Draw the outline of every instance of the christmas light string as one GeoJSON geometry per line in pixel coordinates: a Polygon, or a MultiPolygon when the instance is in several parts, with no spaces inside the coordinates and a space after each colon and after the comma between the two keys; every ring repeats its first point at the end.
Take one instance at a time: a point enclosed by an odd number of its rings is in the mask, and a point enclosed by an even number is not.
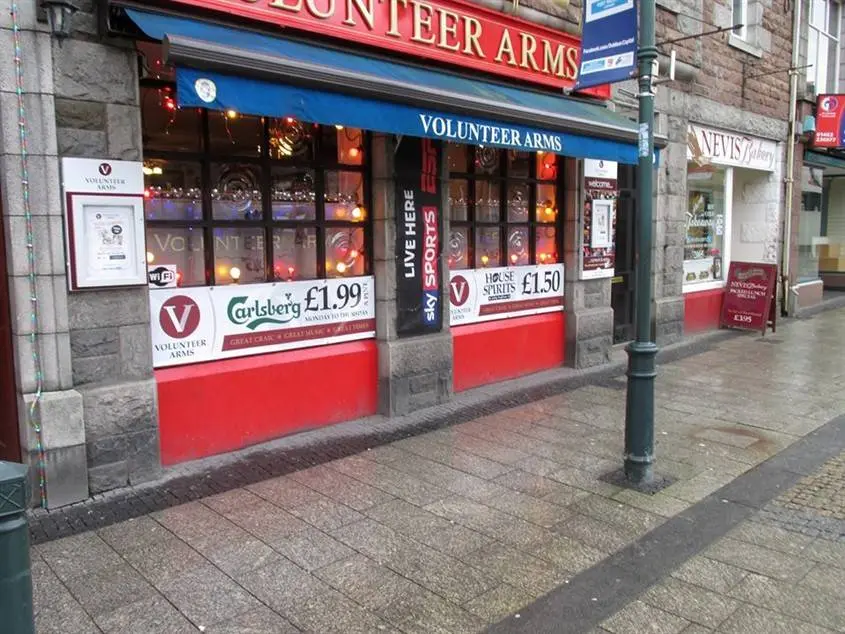
{"type": "Polygon", "coordinates": [[[21,148],[21,183],[25,223],[27,255],[29,270],[30,310],[30,342],[36,382],[35,394],[28,410],[28,422],[35,433],[38,480],[41,506],[46,508],[46,476],[45,453],[43,442],[43,431],[37,415],[43,391],[43,376],[41,359],[38,348],[39,310],[38,306],[34,234],[29,182],[27,133],[28,127],[24,97],[24,79],[21,46],[19,6],[14,0],[11,5],[11,14],[13,25],[14,59],[16,74],[16,91],[18,103],[18,123],[21,148]]]}

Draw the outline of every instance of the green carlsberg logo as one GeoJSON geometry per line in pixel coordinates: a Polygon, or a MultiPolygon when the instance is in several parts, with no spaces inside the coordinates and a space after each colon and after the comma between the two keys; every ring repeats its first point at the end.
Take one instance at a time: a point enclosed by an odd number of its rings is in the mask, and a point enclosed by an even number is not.
{"type": "Polygon", "coordinates": [[[232,323],[254,330],[264,324],[285,324],[300,317],[301,311],[300,304],[291,299],[291,293],[286,293],[284,302],[275,303],[269,298],[261,300],[242,296],[235,297],[230,300],[227,310],[227,316],[232,323]]]}

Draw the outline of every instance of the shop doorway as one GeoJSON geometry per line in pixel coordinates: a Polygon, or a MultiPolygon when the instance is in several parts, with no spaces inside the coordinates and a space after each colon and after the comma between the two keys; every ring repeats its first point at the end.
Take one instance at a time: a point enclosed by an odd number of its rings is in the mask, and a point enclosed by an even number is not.
{"type": "Polygon", "coordinates": [[[636,212],[636,185],[635,178],[636,170],[634,166],[620,164],[618,175],[619,196],[618,194],[615,234],[615,275],[612,280],[611,302],[614,313],[614,344],[623,343],[634,339],[635,287],[635,234],[636,212]]]}
{"type": "Polygon", "coordinates": [[[13,341],[12,336],[10,299],[5,244],[4,224],[2,210],[0,206],[0,460],[5,460],[18,462],[21,458],[19,431],[17,413],[17,396],[15,387],[13,341]]]}

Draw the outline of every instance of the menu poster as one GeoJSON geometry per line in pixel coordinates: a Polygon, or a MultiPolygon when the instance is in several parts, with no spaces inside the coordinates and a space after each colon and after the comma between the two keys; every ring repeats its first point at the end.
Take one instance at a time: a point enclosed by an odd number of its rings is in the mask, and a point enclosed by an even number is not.
{"type": "Polygon", "coordinates": [[[721,327],[751,330],[761,330],[764,336],[769,324],[775,331],[775,312],[774,292],[777,275],[777,265],[772,264],[741,262],[732,262],[730,265],[721,318],[721,327]]]}
{"type": "Polygon", "coordinates": [[[128,238],[131,234],[133,210],[131,206],[117,206],[85,205],[83,208],[86,234],[88,238],[88,264],[94,275],[101,278],[112,277],[124,277],[135,268],[134,244],[128,238]]]}
{"type": "Polygon", "coordinates": [[[585,175],[584,184],[585,193],[583,215],[583,231],[581,269],[581,279],[613,278],[614,274],[615,260],[615,232],[618,191],[617,179],[618,167],[615,162],[585,159],[584,164],[585,175]]]}

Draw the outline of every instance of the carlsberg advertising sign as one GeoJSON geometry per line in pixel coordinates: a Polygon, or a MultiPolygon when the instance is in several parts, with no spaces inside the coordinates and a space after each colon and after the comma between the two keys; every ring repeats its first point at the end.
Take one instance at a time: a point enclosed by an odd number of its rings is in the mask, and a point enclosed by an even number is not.
{"type": "Polygon", "coordinates": [[[375,311],[374,284],[372,276],[356,278],[210,287],[157,289],[150,292],[151,322],[154,367],[165,367],[370,338],[375,337],[375,311]]]}

